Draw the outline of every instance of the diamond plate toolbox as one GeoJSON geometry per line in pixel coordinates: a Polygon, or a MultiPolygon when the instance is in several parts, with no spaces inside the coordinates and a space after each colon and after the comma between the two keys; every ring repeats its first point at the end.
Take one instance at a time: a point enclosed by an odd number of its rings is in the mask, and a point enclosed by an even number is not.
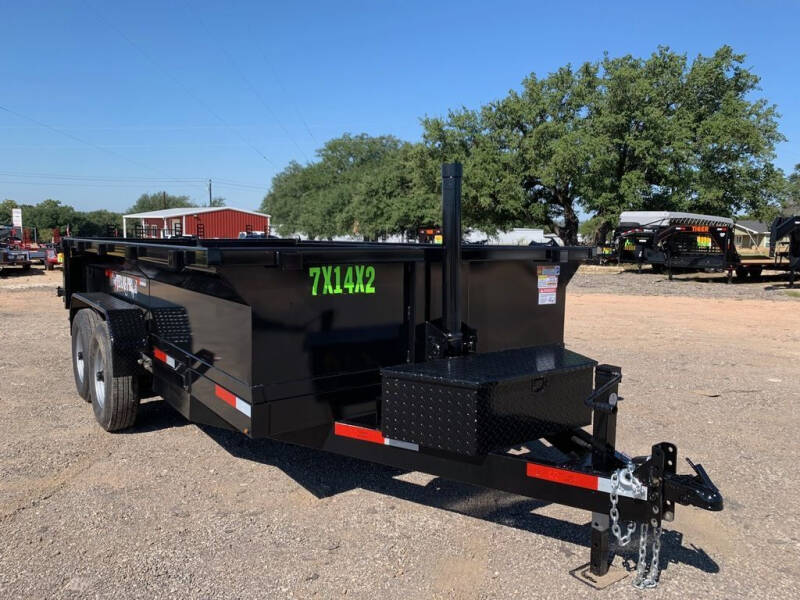
{"type": "Polygon", "coordinates": [[[591,411],[583,402],[592,392],[595,361],[557,345],[549,345],[478,354],[413,364],[403,364],[382,369],[381,430],[386,437],[464,455],[477,456],[578,427],[591,424],[591,411]]]}

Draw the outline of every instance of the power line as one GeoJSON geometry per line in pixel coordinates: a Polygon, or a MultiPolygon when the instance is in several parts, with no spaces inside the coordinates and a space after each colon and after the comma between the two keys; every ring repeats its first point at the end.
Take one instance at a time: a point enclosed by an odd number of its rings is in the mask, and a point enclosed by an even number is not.
{"type": "MultiPolygon", "coordinates": [[[[297,149],[305,158],[308,163],[309,161],[308,156],[302,149],[269,104],[266,101],[247,76],[224,45],[217,46],[224,54],[234,70],[244,82],[245,84],[269,113],[282,130],[292,142],[297,149]]],[[[211,38],[212,34],[210,29],[198,11],[194,11],[198,20],[211,38]]],[[[190,6],[188,12],[192,12],[190,6]]]]}
{"type": "Polygon", "coordinates": [[[113,30],[129,44],[141,54],[167,78],[177,85],[188,95],[199,104],[230,131],[238,137],[262,158],[267,162],[274,165],[273,161],[250,141],[234,128],[221,116],[179,79],[171,74],[157,61],[147,52],[130,38],[120,29],[104,17],[86,1],[86,4],[89,9],[94,11],[94,16],[113,30]]]}
{"type": "Polygon", "coordinates": [[[114,182],[122,182],[126,181],[133,182],[156,182],[179,183],[198,183],[205,180],[198,178],[167,178],[121,177],[93,176],[85,175],[72,175],[45,173],[25,172],[16,172],[0,171],[0,176],[8,176],[28,178],[47,179],[57,179],[81,181],[114,182]]]}
{"type": "MultiPolygon", "coordinates": [[[[55,174],[53,173],[0,171],[0,177],[10,177],[64,181],[70,183],[103,183],[133,185],[166,183],[170,184],[189,184],[206,185],[208,179],[192,178],[155,178],[133,177],[113,177],[89,175],[55,174]]],[[[261,190],[270,186],[263,184],[225,179],[214,179],[215,182],[228,186],[261,190]]],[[[36,184],[37,182],[29,182],[36,184]]]]}
{"type": "Polygon", "coordinates": [[[138,188],[142,188],[142,183],[127,182],[115,183],[86,182],[66,181],[51,181],[45,182],[27,181],[5,180],[0,180],[0,183],[6,184],[23,185],[54,186],[88,187],[103,188],[115,187],[138,188]]]}
{"type": "Polygon", "coordinates": [[[139,167],[156,172],[161,172],[160,170],[125,156],[105,147],[101,146],[60,129],[47,124],[34,118],[4,106],[0,105],[0,109],[10,114],[62,135],[80,143],[91,147],[102,152],[115,156],[139,167]]]}
{"type": "Polygon", "coordinates": [[[216,185],[226,187],[231,187],[244,189],[262,191],[266,191],[269,187],[268,185],[260,186],[246,184],[242,184],[227,182],[223,180],[215,179],[214,182],[216,185]]]}
{"type": "Polygon", "coordinates": [[[284,96],[288,98],[290,104],[293,108],[298,117],[303,124],[306,131],[316,147],[318,143],[313,133],[306,120],[302,114],[292,94],[290,94],[279,75],[274,65],[265,52],[262,49],[261,54],[265,61],[269,66],[274,79],[277,83],[283,92],[284,96]]]}

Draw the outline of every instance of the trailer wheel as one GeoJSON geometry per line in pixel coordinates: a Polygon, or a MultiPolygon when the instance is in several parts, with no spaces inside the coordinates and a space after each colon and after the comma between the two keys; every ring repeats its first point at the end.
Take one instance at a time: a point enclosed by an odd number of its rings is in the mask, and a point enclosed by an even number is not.
{"type": "Polygon", "coordinates": [[[747,268],[745,267],[736,267],[735,271],[737,279],[742,280],[747,278],[749,273],[747,268]]]}
{"type": "Polygon", "coordinates": [[[118,431],[134,425],[139,404],[139,399],[135,363],[119,351],[115,351],[112,345],[106,321],[101,321],[96,327],[91,346],[90,359],[91,366],[89,386],[94,414],[97,421],[106,431],[118,431]]]}
{"type": "Polygon", "coordinates": [[[92,309],[82,309],[77,312],[73,319],[71,332],[72,338],[72,359],[73,371],[77,392],[86,401],[91,403],[91,397],[89,389],[89,372],[91,368],[89,358],[90,348],[96,326],[101,320],[92,309]]]}

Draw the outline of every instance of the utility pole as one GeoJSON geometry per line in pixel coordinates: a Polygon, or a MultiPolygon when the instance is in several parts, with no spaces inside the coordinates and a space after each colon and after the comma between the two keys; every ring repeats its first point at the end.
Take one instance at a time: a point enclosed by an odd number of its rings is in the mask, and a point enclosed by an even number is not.
{"type": "Polygon", "coordinates": [[[166,209],[167,209],[166,191],[162,191],[162,198],[163,208],[166,209]]]}
{"type": "Polygon", "coordinates": [[[208,195],[209,201],[208,206],[211,207],[212,205],[212,181],[210,178],[208,181],[208,195]]]}

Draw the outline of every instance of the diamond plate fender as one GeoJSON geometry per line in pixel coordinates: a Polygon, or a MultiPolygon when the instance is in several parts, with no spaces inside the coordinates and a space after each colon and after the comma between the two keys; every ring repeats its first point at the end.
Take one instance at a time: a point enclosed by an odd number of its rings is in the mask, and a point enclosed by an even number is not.
{"type": "Polygon", "coordinates": [[[112,345],[115,350],[124,352],[133,356],[135,352],[147,349],[148,340],[147,329],[143,310],[139,307],[103,292],[72,293],[70,308],[70,321],[77,311],[84,308],[91,308],[100,314],[108,324],[112,345]]]}

